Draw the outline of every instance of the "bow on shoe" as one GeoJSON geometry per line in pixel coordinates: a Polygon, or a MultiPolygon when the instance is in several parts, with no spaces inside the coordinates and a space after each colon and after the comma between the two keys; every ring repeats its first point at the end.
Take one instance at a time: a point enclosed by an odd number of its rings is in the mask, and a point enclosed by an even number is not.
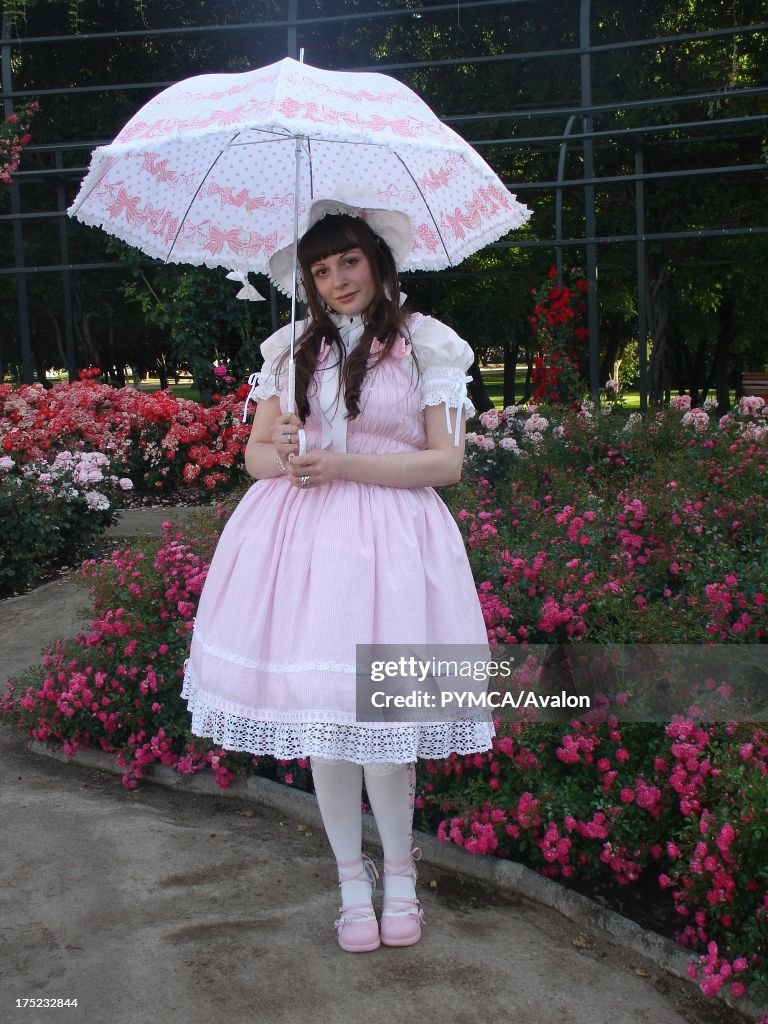
{"type": "MultiPolygon", "coordinates": [[[[347,952],[366,952],[373,951],[381,946],[378,923],[371,902],[344,905],[340,908],[339,916],[334,923],[340,948],[347,952]]],[[[368,855],[362,854],[360,860],[348,862],[337,862],[340,876],[340,886],[346,881],[368,881],[371,886],[371,897],[374,891],[379,874],[374,864],[368,855]]]]}
{"type": "MultiPolygon", "coordinates": [[[[415,944],[420,940],[424,921],[424,912],[417,897],[385,896],[383,906],[380,934],[382,944],[389,946],[407,946],[415,944]]],[[[410,856],[400,861],[385,860],[384,865],[385,876],[394,876],[412,879],[415,885],[417,874],[415,862],[422,859],[422,852],[420,848],[412,848],[410,856]]]]}

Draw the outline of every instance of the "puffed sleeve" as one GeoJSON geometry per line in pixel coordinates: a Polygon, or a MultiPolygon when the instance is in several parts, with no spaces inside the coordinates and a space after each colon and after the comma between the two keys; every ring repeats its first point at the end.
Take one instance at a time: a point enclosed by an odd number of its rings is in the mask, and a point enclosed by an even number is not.
{"type": "MultiPolygon", "coordinates": [[[[467,393],[467,385],[472,379],[467,372],[474,359],[472,349],[452,328],[431,317],[424,317],[411,326],[411,339],[419,368],[422,396],[422,407],[440,405],[445,405],[447,429],[451,433],[450,409],[463,409],[468,417],[474,415],[475,409],[467,393]]],[[[454,435],[454,443],[458,446],[461,420],[458,414],[454,435]]]]}
{"type": "MultiPolygon", "coordinates": [[[[290,346],[291,324],[284,326],[267,338],[260,346],[263,362],[261,370],[251,374],[248,379],[251,389],[246,399],[243,414],[243,423],[246,419],[249,403],[279,395],[287,372],[287,361],[281,362],[282,356],[290,346]]],[[[304,326],[297,323],[297,338],[304,326]]]]}

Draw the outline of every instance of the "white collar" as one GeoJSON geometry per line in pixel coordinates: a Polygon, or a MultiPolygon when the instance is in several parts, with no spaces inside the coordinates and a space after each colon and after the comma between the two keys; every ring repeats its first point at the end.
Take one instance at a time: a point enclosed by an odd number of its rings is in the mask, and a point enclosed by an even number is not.
{"type": "Polygon", "coordinates": [[[365,327],[365,323],[361,313],[351,317],[339,314],[331,314],[331,319],[339,331],[340,336],[346,350],[348,351],[356,345],[363,333],[365,327]]]}

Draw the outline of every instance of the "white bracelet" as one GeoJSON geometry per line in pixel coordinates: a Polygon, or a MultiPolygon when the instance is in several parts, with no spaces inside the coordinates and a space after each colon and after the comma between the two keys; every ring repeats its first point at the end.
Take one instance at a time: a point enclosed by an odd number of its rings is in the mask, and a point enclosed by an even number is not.
{"type": "Polygon", "coordinates": [[[288,470],[286,466],[282,461],[280,457],[278,452],[276,450],[275,455],[275,459],[276,463],[283,474],[287,474],[288,470]]]}

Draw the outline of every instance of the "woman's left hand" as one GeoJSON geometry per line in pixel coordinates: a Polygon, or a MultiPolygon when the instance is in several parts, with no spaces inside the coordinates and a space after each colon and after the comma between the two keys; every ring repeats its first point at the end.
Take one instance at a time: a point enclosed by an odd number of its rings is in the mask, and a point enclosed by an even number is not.
{"type": "Polygon", "coordinates": [[[306,489],[329,483],[338,478],[339,472],[339,454],[334,452],[322,449],[313,449],[302,455],[294,455],[288,457],[288,477],[291,483],[302,489],[306,489]]]}

